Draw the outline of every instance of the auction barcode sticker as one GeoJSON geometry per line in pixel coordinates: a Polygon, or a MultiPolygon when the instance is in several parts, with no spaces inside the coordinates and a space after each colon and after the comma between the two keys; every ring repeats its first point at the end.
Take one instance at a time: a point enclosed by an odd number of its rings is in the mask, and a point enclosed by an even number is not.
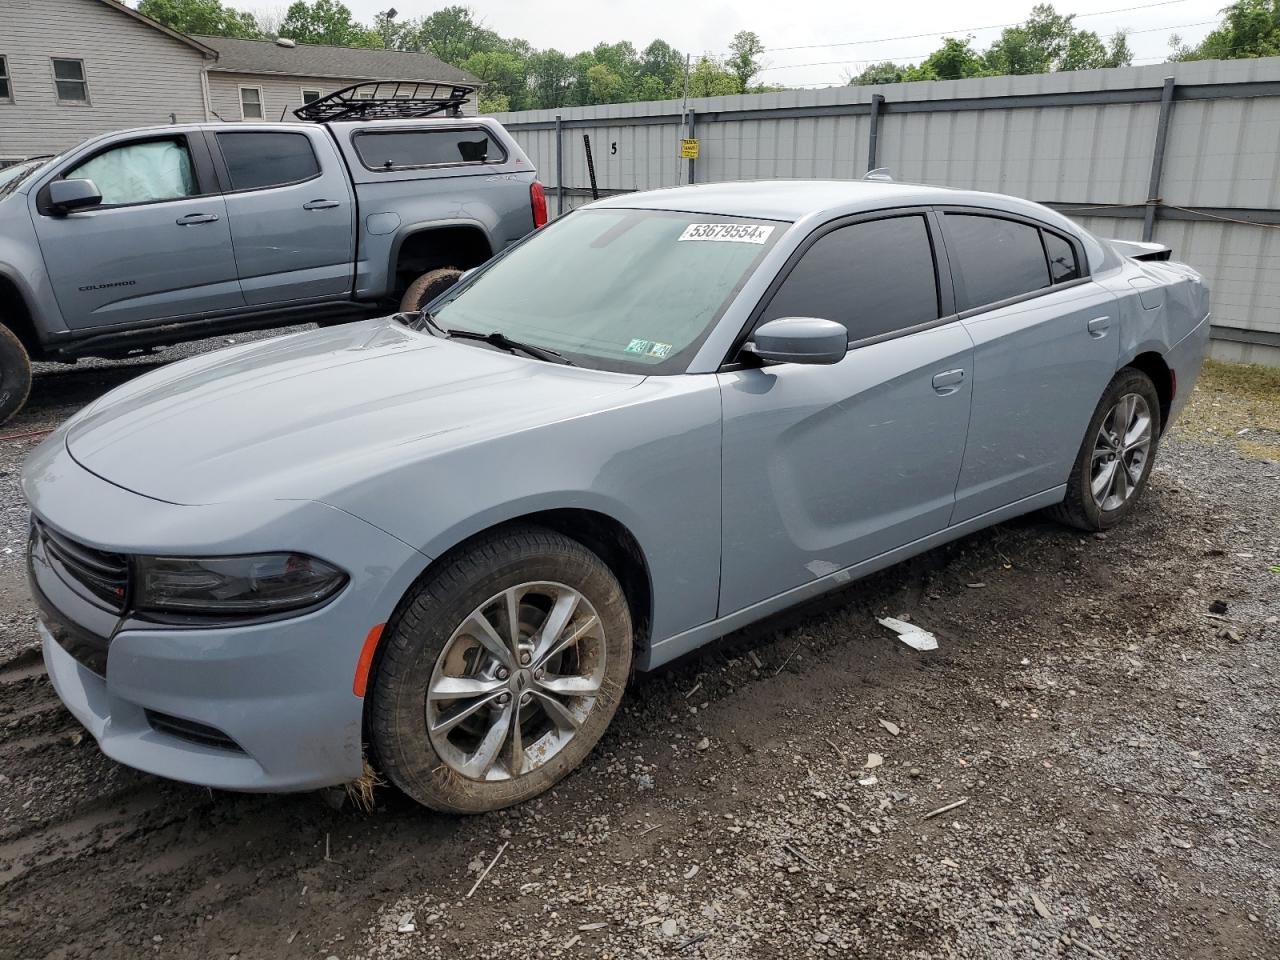
{"type": "Polygon", "coordinates": [[[679,237],[678,241],[697,240],[741,242],[759,244],[765,243],[773,231],[773,226],[733,223],[695,223],[689,225],[679,237]]]}

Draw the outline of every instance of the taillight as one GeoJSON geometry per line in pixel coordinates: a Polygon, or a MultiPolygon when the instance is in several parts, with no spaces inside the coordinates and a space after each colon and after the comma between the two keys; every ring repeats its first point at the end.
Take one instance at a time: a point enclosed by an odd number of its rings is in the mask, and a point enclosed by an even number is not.
{"type": "Polygon", "coordinates": [[[530,187],[530,199],[535,230],[543,226],[548,222],[548,211],[545,193],[543,186],[539,181],[535,180],[530,187]]]}

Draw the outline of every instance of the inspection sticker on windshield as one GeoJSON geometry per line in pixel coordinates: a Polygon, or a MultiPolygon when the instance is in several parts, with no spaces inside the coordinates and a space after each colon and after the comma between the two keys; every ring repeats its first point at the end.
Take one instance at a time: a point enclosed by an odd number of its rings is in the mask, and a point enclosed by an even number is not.
{"type": "Polygon", "coordinates": [[[695,223],[689,225],[679,237],[679,241],[696,240],[742,242],[744,243],[765,244],[775,227],[751,224],[731,223],[695,223]]]}
{"type": "Polygon", "coordinates": [[[625,352],[653,357],[659,359],[664,359],[670,355],[672,348],[671,344],[637,338],[632,340],[629,345],[625,348],[625,352]]]}

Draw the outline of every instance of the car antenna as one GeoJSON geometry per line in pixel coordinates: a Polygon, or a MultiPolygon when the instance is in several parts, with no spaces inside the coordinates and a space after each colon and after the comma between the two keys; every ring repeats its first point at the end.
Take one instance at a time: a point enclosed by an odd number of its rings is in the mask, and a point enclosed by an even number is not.
{"type": "Polygon", "coordinates": [[[869,181],[894,182],[888,167],[880,167],[869,171],[864,175],[863,179],[869,181]]]}

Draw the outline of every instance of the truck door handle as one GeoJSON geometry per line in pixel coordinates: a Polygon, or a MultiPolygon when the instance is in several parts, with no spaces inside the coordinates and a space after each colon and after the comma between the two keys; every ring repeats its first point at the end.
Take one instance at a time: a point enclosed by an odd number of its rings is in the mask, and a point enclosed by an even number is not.
{"type": "Polygon", "coordinates": [[[196,213],[181,217],[176,220],[176,225],[189,225],[210,223],[218,221],[219,217],[213,214],[196,213]]]}
{"type": "Polygon", "coordinates": [[[964,369],[953,369],[935,374],[932,379],[932,387],[941,395],[948,395],[957,391],[964,380],[965,373],[964,369]]]}
{"type": "Polygon", "coordinates": [[[1104,337],[1111,324],[1111,320],[1107,315],[1090,320],[1087,325],[1087,329],[1090,335],[1095,339],[1104,337]]]}
{"type": "Polygon", "coordinates": [[[318,199],[303,204],[303,210],[318,210],[335,208],[339,206],[341,202],[323,199],[318,199]]]}

